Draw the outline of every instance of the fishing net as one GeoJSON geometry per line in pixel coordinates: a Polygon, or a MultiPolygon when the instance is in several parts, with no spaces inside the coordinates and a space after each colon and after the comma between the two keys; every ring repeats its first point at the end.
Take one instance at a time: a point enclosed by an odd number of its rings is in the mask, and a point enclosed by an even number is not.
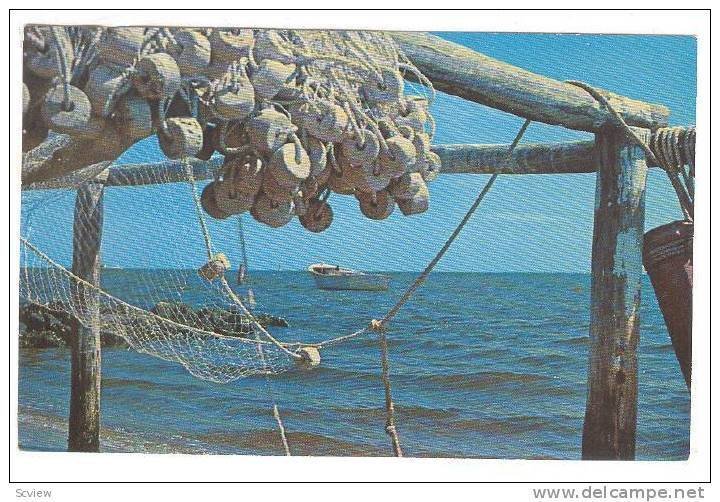
{"type": "MultiPolygon", "coordinates": [[[[108,262],[123,263],[122,270],[109,266],[101,268],[98,287],[86,277],[82,278],[73,273],[73,258],[93,251],[97,222],[91,218],[96,206],[83,189],[77,193],[75,187],[58,189],[39,189],[22,193],[22,220],[20,294],[22,299],[50,310],[69,313],[83,325],[120,338],[132,349],[183,365],[194,376],[216,382],[227,382],[250,375],[278,373],[293,367],[292,343],[284,351],[261,334],[251,318],[239,307],[237,295],[242,295],[243,291],[234,292],[227,281],[209,280],[200,275],[199,269],[208,262],[202,251],[201,228],[196,218],[190,181],[169,183],[160,173],[139,173],[128,170],[118,182],[148,186],[105,187],[103,196],[102,248],[108,262]],[[152,211],[169,210],[190,215],[183,227],[187,235],[169,237],[174,245],[166,245],[162,228],[152,227],[152,211]],[[146,225],[145,232],[133,234],[122,227],[146,225]],[[73,240],[73,231],[86,238],[73,240]]],[[[237,221],[227,221],[216,233],[230,235],[237,231],[237,221]]]]}
{"type": "Polygon", "coordinates": [[[331,225],[330,192],[355,197],[367,218],[384,219],[398,206],[406,216],[427,210],[429,194],[425,183],[436,176],[440,163],[429,147],[434,128],[428,108],[433,88],[402,55],[388,35],[376,32],[207,29],[128,28],[26,28],[25,60],[30,88],[23,112],[27,131],[39,120],[53,132],[25,155],[24,167],[38,163],[71,135],[92,138],[98,128],[135,141],[156,132],[162,152],[177,163],[108,167],[109,163],[92,166],[59,179],[33,184],[23,191],[22,206],[20,294],[24,302],[71,315],[81,324],[118,337],[134,350],[179,363],[196,377],[222,383],[253,375],[281,373],[300,363],[317,364],[312,344],[278,340],[268,321],[250,311],[242,294],[225,278],[232,265],[212,244],[218,236],[237,235],[239,216],[246,212],[270,227],[284,226],[296,216],[309,231],[321,232],[331,225]],[[94,253],[99,246],[105,266],[94,279],[75,260],[94,253]],[[183,235],[169,235],[151,216],[167,212],[183,222],[183,235]],[[104,207],[101,247],[93,238],[99,206],[104,207]],[[406,71],[424,86],[404,83],[406,71]],[[95,203],[102,184],[102,204],[95,203]]]}

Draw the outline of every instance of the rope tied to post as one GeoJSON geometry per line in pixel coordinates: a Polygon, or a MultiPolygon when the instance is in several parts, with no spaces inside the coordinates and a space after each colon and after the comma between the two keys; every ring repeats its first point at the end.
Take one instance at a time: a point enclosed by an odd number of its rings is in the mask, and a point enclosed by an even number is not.
{"type": "MultiPolygon", "coordinates": [[[[684,216],[688,221],[692,221],[694,217],[694,205],[692,197],[694,183],[690,179],[694,174],[694,145],[691,150],[687,144],[692,140],[694,144],[694,128],[680,139],[680,135],[670,131],[682,128],[661,128],[653,131],[653,138],[650,145],[646,144],[625,121],[620,113],[611,105],[609,101],[599,90],[584,82],[580,81],[569,80],[565,82],[578,87],[587,92],[610,113],[614,123],[622,129],[628,138],[643,149],[647,159],[653,164],[661,167],[665,170],[674,189],[684,216]],[[686,182],[687,188],[682,183],[679,176],[680,166],[678,162],[668,160],[673,158],[675,153],[682,148],[688,155],[687,161],[691,168],[691,174],[687,178],[683,169],[682,172],[686,182]],[[689,158],[689,151],[692,151],[692,159],[689,158]],[[653,146],[659,154],[653,151],[653,146]]],[[[675,158],[680,159],[679,154],[675,158]]]]}

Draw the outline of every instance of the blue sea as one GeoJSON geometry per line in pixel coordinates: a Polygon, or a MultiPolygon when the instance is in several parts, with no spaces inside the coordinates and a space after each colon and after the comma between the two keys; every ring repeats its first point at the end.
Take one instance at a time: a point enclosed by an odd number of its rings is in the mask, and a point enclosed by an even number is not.
{"type": "MultiPolygon", "coordinates": [[[[555,459],[579,459],[586,392],[590,276],[585,274],[435,273],[399,314],[389,330],[393,392],[397,408],[397,424],[403,449],[408,456],[555,459]]],[[[392,455],[384,429],[384,407],[378,342],[372,334],[322,350],[322,366],[310,372],[290,371],[270,378],[252,377],[222,385],[193,378],[182,366],[118,347],[103,350],[101,449],[107,452],[143,452],[281,455],[283,451],[272,411],[273,400],[277,401],[294,455],[392,455]]],[[[689,398],[649,281],[644,282],[639,367],[639,394],[637,458],[647,460],[686,460],[689,450],[689,398]]],[[[393,273],[390,292],[329,292],[316,289],[309,274],[301,272],[256,272],[252,278],[259,310],[287,318],[291,327],[272,330],[280,340],[321,340],[348,333],[383,314],[415,276],[410,273],[393,273]]],[[[19,445],[24,450],[65,451],[71,359],[68,349],[26,350],[20,352],[19,405],[19,445]]],[[[106,290],[124,290],[137,271],[112,271],[104,276],[106,290]]],[[[142,272],[159,276],[166,272],[142,272]]]]}

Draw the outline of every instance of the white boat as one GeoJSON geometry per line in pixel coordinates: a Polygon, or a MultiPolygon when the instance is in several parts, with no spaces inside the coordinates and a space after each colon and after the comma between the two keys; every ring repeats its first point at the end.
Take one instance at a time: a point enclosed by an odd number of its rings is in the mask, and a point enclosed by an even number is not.
{"type": "Polygon", "coordinates": [[[342,268],[336,265],[331,265],[323,263],[309,265],[308,270],[314,278],[317,288],[325,290],[353,290],[376,291],[385,291],[389,288],[390,277],[385,275],[379,274],[367,273],[350,269],[342,268]]]}

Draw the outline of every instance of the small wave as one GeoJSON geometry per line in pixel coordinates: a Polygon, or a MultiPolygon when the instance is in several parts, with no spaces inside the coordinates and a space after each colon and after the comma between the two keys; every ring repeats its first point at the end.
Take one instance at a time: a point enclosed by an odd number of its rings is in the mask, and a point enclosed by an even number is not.
{"type": "Polygon", "coordinates": [[[589,340],[589,336],[580,336],[576,337],[568,338],[556,340],[556,343],[565,345],[578,346],[584,346],[588,344],[589,340]]]}
{"type": "Polygon", "coordinates": [[[521,373],[497,371],[489,371],[485,372],[463,374],[437,375],[430,376],[429,380],[439,384],[455,388],[469,389],[476,390],[495,387],[506,384],[518,383],[522,384],[533,383],[550,380],[550,378],[546,376],[533,373],[521,373]]]}
{"type": "Polygon", "coordinates": [[[102,379],[102,384],[103,388],[135,388],[145,390],[157,389],[164,386],[152,381],[137,379],[115,378],[108,378],[106,377],[102,379]]]}
{"type": "Polygon", "coordinates": [[[555,363],[560,363],[568,361],[570,358],[562,354],[554,353],[548,353],[550,354],[534,355],[530,355],[520,358],[518,361],[535,367],[544,367],[550,364],[555,363]]]}
{"type": "MultiPolygon", "coordinates": [[[[380,448],[369,445],[342,440],[314,433],[289,431],[286,436],[293,455],[308,456],[390,456],[390,452],[385,448],[380,448]]],[[[214,445],[249,451],[263,455],[283,455],[284,451],[279,431],[275,429],[260,429],[243,433],[230,433],[226,431],[220,431],[201,434],[195,437],[199,440],[214,445]]]]}
{"type": "Polygon", "coordinates": [[[673,347],[671,343],[653,343],[655,344],[650,344],[647,348],[647,350],[654,352],[665,352],[674,351],[673,347]]]}
{"type": "MultiPolygon", "coordinates": [[[[395,410],[397,415],[400,420],[447,420],[457,416],[461,410],[452,408],[448,409],[431,408],[414,405],[396,405],[395,410]]],[[[337,407],[331,407],[332,412],[348,416],[355,420],[360,420],[370,422],[383,421],[386,415],[386,411],[383,407],[363,408],[337,407]]]]}
{"type": "Polygon", "coordinates": [[[518,416],[499,419],[465,419],[452,421],[449,425],[450,428],[458,430],[467,431],[483,432],[495,435],[500,435],[509,436],[539,431],[546,431],[555,427],[555,422],[547,418],[536,416],[518,416]]]}

